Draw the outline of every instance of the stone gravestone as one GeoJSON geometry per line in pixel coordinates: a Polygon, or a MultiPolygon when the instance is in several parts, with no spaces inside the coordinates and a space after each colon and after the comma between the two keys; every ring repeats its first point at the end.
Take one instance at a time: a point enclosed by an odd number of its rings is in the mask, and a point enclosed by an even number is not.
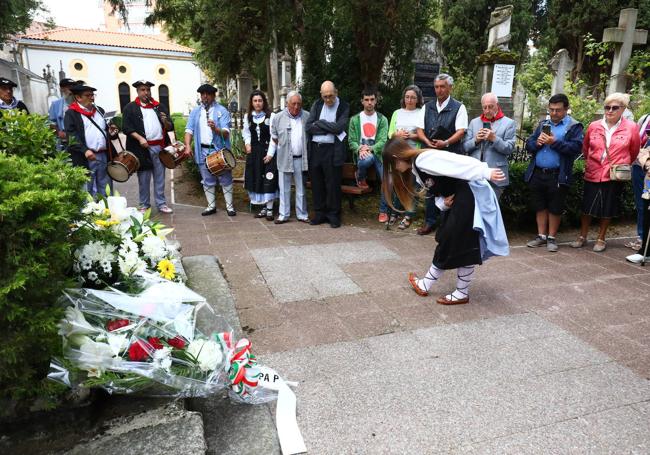
{"type": "Polygon", "coordinates": [[[488,50],[497,48],[503,50],[510,50],[508,45],[511,38],[510,30],[513,7],[512,5],[506,5],[495,9],[491,14],[490,20],[488,25],[489,29],[488,42],[488,50]]]}
{"type": "Polygon", "coordinates": [[[434,82],[435,78],[439,73],[444,61],[440,47],[440,41],[438,36],[434,34],[426,34],[419,42],[414,54],[414,64],[415,68],[414,83],[421,89],[425,102],[435,98],[434,82]]]}
{"type": "Polygon", "coordinates": [[[646,45],[648,32],[645,30],[635,29],[638,11],[637,9],[629,8],[621,10],[620,14],[618,27],[605,29],[603,35],[603,42],[610,42],[615,44],[615,52],[612,64],[611,76],[608,86],[607,93],[626,92],[627,80],[625,75],[625,71],[629,63],[633,45],[646,45]]]}
{"type": "Polygon", "coordinates": [[[237,98],[238,104],[241,109],[247,109],[250,95],[253,89],[252,86],[252,79],[245,69],[237,77],[237,98]]]}
{"type": "Polygon", "coordinates": [[[548,63],[548,67],[553,71],[554,76],[551,91],[551,96],[560,93],[565,93],[564,87],[567,77],[567,73],[571,72],[575,66],[575,65],[571,58],[567,49],[560,49],[552,58],[548,63]]]}
{"type": "Polygon", "coordinates": [[[280,109],[284,109],[286,102],[286,97],[289,92],[292,88],[291,58],[288,54],[284,54],[281,59],[281,71],[280,80],[281,84],[280,95],[280,109]]]}
{"type": "MultiPolygon", "coordinates": [[[[485,92],[494,92],[499,99],[499,103],[505,115],[511,118],[513,117],[513,106],[512,97],[515,64],[501,62],[497,60],[479,65],[476,89],[478,93],[472,99],[468,108],[470,119],[482,114],[480,99],[485,92]]],[[[498,50],[507,52],[509,48],[509,42],[511,38],[510,28],[513,5],[507,5],[495,9],[491,14],[489,25],[488,44],[487,52],[498,50]]]]}

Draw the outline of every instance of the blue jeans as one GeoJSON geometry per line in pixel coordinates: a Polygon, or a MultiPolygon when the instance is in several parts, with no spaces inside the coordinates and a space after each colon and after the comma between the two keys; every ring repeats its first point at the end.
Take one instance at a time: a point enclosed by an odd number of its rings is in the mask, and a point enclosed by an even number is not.
{"type": "Polygon", "coordinates": [[[88,183],[87,184],[87,191],[96,199],[97,199],[96,195],[99,194],[105,197],[107,196],[106,189],[108,185],[109,190],[112,194],[112,180],[107,173],[107,152],[98,152],[95,154],[96,159],[92,161],[88,161],[90,174],[88,183]]]}
{"type": "Polygon", "coordinates": [[[437,218],[440,211],[435,204],[435,198],[427,193],[427,197],[425,203],[425,225],[432,226],[435,224],[437,218]]]}
{"type": "Polygon", "coordinates": [[[632,165],[632,184],[635,203],[637,214],[637,233],[639,237],[642,237],[643,231],[643,200],[641,197],[643,189],[643,184],[645,173],[640,165],[632,165]]]}
{"type": "MultiPolygon", "coordinates": [[[[374,166],[379,181],[380,183],[383,175],[383,164],[375,155],[371,155],[363,159],[359,159],[357,165],[357,176],[359,180],[365,180],[367,176],[368,169],[374,166]]],[[[385,199],[382,191],[380,191],[380,202],[379,213],[388,213],[388,206],[385,199]]]]}
{"type": "Polygon", "coordinates": [[[162,148],[161,146],[150,146],[149,150],[153,164],[153,170],[138,171],[139,201],[140,207],[147,208],[151,207],[150,200],[150,188],[152,177],[154,184],[154,196],[157,209],[166,204],[165,191],[165,167],[161,162],[158,155],[162,148]]]}

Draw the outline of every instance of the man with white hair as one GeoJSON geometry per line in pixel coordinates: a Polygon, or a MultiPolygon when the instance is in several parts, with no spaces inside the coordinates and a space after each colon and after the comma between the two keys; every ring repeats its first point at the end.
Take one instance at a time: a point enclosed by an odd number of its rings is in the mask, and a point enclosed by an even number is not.
{"type": "Polygon", "coordinates": [[[508,157],[514,150],[515,145],[516,125],[513,120],[505,116],[498,102],[498,98],[494,93],[488,92],[483,95],[481,99],[482,115],[473,119],[469,125],[463,145],[465,152],[471,156],[487,163],[490,168],[499,168],[504,173],[505,179],[496,183],[490,183],[499,199],[509,182],[508,163],[508,157]]]}
{"type": "Polygon", "coordinates": [[[345,160],[347,148],[346,144],[347,128],[349,117],[349,104],[338,97],[338,92],[332,81],[324,81],[320,88],[321,99],[315,102],[311,110],[305,129],[309,136],[309,170],[311,179],[314,211],[314,215],[309,224],[316,225],[328,222],[333,229],[341,226],[341,203],[342,193],[341,189],[342,169],[345,160]]]}
{"type": "Polygon", "coordinates": [[[295,210],[298,221],[309,223],[306,197],[304,189],[303,173],[308,170],[307,137],[305,130],[309,112],[302,109],[302,95],[296,91],[290,91],[287,96],[285,109],[274,116],[271,126],[271,142],[267,155],[276,157],[278,171],[279,197],[280,203],[278,216],[274,222],[276,224],[282,224],[289,221],[291,208],[291,189],[292,179],[295,186],[295,210]]]}
{"type": "MultiPolygon", "coordinates": [[[[423,106],[424,118],[424,129],[418,128],[417,132],[418,138],[426,147],[440,149],[459,154],[464,154],[462,141],[468,125],[468,117],[466,108],[461,102],[451,97],[453,86],[453,79],[449,74],[441,73],[436,76],[434,83],[436,99],[428,102],[423,106]]],[[[426,235],[432,233],[438,210],[435,205],[433,198],[427,198],[425,206],[425,225],[417,229],[417,235],[426,235]]]]}

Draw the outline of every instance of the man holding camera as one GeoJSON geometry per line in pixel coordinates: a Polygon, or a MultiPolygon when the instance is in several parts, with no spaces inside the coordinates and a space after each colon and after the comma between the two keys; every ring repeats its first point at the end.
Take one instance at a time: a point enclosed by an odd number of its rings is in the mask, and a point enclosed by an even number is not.
{"type": "Polygon", "coordinates": [[[489,92],[483,95],[481,99],[482,115],[473,119],[469,124],[466,137],[463,143],[464,149],[467,154],[482,161],[487,162],[489,167],[501,169],[505,176],[505,180],[495,183],[489,181],[499,199],[509,182],[508,165],[508,156],[514,151],[516,128],[515,121],[505,116],[499,105],[497,96],[489,92]]]}
{"type": "Polygon", "coordinates": [[[548,108],[549,118],[541,122],[534,132],[526,142],[526,148],[532,155],[530,163],[524,175],[524,179],[529,185],[531,190],[533,206],[536,211],[536,218],[538,233],[536,238],[527,243],[527,246],[533,248],[546,245],[549,252],[557,252],[556,237],[564,207],[566,195],[570,186],[573,174],[573,162],[580,153],[583,140],[583,125],[568,115],[569,103],[568,97],[564,94],[557,94],[550,97],[548,108]]]}

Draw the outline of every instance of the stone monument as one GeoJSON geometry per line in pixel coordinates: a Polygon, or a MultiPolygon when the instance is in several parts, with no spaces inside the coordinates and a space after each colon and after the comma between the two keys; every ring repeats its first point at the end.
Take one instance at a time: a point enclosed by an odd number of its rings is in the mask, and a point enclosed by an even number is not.
{"type": "Polygon", "coordinates": [[[510,29],[513,6],[507,5],[495,9],[491,14],[489,25],[488,42],[487,51],[477,58],[479,65],[476,89],[478,93],[472,99],[468,107],[468,113],[471,119],[481,114],[480,97],[487,92],[493,92],[499,99],[499,103],[504,113],[509,117],[513,118],[513,105],[512,101],[514,80],[515,64],[518,58],[516,54],[509,51],[509,43],[511,38],[510,29]]]}
{"type": "Polygon", "coordinates": [[[511,24],[511,20],[513,9],[513,5],[506,5],[495,9],[491,14],[489,23],[488,50],[497,49],[508,51],[509,47],[508,45],[511,38],[510,30],[511,24]]]}
{"type": "Polygon", "coordinates": [[[238,107],[243,110],[248,108],[248,101],[253,89],[252,86],[252,79],[246,70],[242,70],[242,71],[237,77],[237,97],[238,107]]]}
{"type": "Polygon", "coordinates": [[[285,53],[281,59],[281,70],[280,81],[281,85],[280,94],[280,109],[284,109],[286,102],[286,97],[289,92],[292,88],[292,75],[291,68],[292,64],[291,57],[285,53]]]}
{"type": "Polygon", "coordinates": [[[635,29],[636,25],[638,10],[633,8],[622,9],[620,13],[618,27],[605,29],[603,35],[603,42],[610,42],[615,44],[615,50],[610,79],[608,86],[607,93],[626,92],[627,80],[625,72],[630,60],[633,45],[645,45],[647,41],[648,30],[635,29]]]}
{"type": "Polygon", "coordinates": [[[552,71],[554,75],[551,91],[551,96],[560,93],[565,93],[564,87],[567,77],[567,73],[571,72],[575,66],[575,64],[572,60],[567,49],[560,49],[552,58],[548,63],[548,66],[552,71]]]}
{"type": "Polygon", "coordinates": [[[414,84],[420,88],[426,101],[435,98],[434,83],[435,77],[439,74],[441,66],[445,63],[441,48],[439,36],[433,33],[428,33],[423,36],[416,47],[414,54],[414,84]]]}

